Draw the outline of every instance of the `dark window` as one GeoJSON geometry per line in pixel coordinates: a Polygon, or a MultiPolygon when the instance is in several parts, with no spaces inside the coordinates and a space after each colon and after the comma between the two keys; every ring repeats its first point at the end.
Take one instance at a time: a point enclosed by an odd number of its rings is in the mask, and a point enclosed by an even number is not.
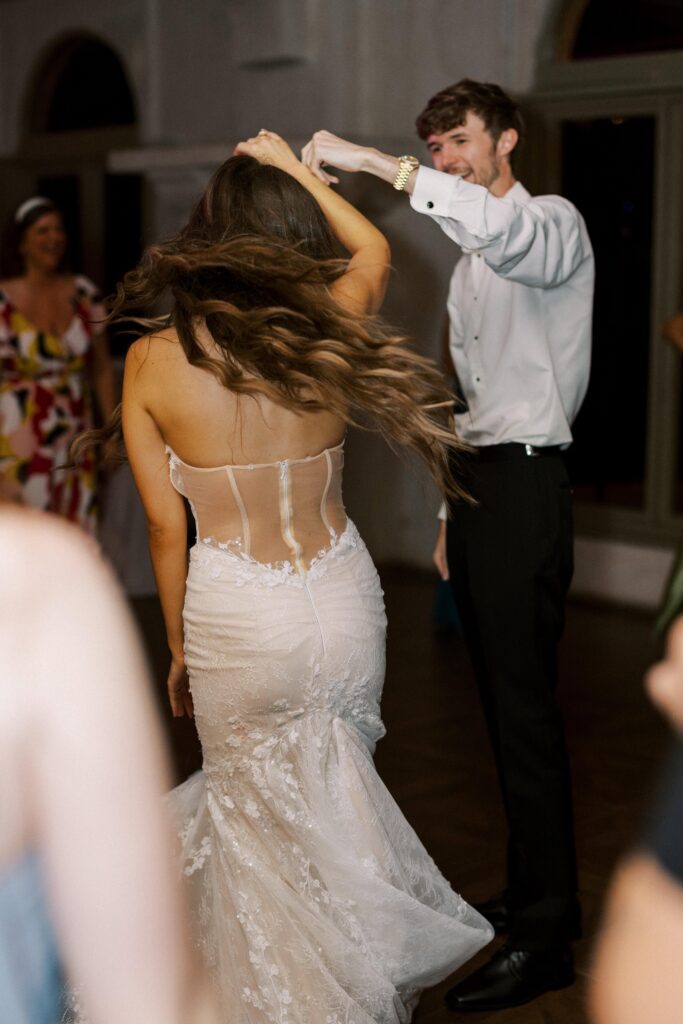
{"type": "MultiPolygon", "coordinates": [[[[143,180],[140,175],[108,175],[105,180],[105,234],[107,241],[105,256],[104,281],[105,294],[114,293],[118,281],[137,264],[143,248],[142,233],[142,192],[143,180]]],[[[129,323],[110,324],[108,334],[111,350],[117,355],[123,355],[133,339],[143,333],[145,328],[129,323]]],[[[146,316],[147,310],[138,310],[137,315],[146,316]]]]}
{"type": "Polygon", "coordinates": [[[574,427],[575,440],[568,459],[578,499],[626,507],[643,507],[644,501],[650,317],[655,122],[653,117],[631,117],[566,122],[563,127],[563,194],[574,202],[585,218],[595,252],[596,276],[591,377],[587,396],[574,427]]]}
{"type": "Polygon", "coordinates": [[[591,0],[579,24],[572,52],[573,59],[598,58],[620,55],[669,51],[683,48],[683,0],[591,0]]]}

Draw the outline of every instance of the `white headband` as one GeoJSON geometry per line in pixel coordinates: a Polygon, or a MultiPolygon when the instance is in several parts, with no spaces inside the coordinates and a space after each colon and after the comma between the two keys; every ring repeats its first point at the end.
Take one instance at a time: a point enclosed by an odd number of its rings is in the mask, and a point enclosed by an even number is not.
{"type": "Polygon", "coordinates": [[[27,200],[21,204],[15,213],[14,219],[17,224],[20,224],[29,212],[35,208],[41,206],[53,207],[52,200],[42,196],[35,196],[27,200]]]}

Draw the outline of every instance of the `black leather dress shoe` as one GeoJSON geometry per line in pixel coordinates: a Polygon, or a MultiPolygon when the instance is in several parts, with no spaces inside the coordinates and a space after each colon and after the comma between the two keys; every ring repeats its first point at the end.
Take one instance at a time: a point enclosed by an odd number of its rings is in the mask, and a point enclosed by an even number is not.
{"type": "Polygon", "coordinates": [[[510,909],[506,901],[504,893],[501,895],[480,903],[473,904],[474,909],[487,919],[494,929],[496,935],[507,933],[510,929],[512,917],[510,909]]]}
{"type": "Polygon", "coordinates": [[[521,1005],[531,1001],[547,991],[560,989],[571,985],[574,980],[572,956],[568,948],[543,952],[520,950],[505,945],[494,955],[490,961],[449,991],[446,996],[446,1003],[449,1009],[456,1012],[496,1010],[521,1005]]]}

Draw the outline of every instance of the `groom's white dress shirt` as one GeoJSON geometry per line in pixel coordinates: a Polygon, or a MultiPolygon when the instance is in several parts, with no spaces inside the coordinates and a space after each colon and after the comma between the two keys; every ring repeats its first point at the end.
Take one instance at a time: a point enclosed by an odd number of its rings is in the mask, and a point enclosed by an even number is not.
{"type": "Polygon", "coordinates": [[[583,217],[569,201],[557,196],[532,197],[518,182],[501,198],[458,177],[421,166],[410,202],[416,211],[430,215],[464,251],[453,272],[448,299],[451,355],[468,409],[455,415],[457,434],[475,447],[516,441],[541,446],[568,445],[572,440],[571,426],[586,392],[590,368],[594,257],[583,217]]]}

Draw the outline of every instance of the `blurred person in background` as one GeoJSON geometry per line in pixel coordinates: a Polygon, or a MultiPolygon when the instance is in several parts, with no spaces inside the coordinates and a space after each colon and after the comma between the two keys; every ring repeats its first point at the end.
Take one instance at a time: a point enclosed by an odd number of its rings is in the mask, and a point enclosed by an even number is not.
{"type": "Polygon", "coordinates": [[[114,580],[91,544],[75,528],[43,514],[0,503],[0,931],[0,1020],[5,1024],[57,1024],[64,992],[61,973],[78,980],[81,1014],[92,1024],[218,1024],[208,1002],[206,983],[193,958],[162,794],[168,787],[168,773],[139,643],[114,580]]]}
{"type": "Polygon", "coordinates": [[[0,292],[0,498],[56,513],[94,533],[97,515],[97,469],[91,457],[76,466],[64,467],[69,446],[76,434],[93,427],[95,408],[103,421],[111,416],[117,401],[115,377],[104,328],[104,314],[95,285],[85,277],[66,270],[67,237],[61,212],[50,199],[36,195],[19,205],[2,249],[0,292]]]}
{"type": "Polygon", "coordinates": [[[676,347],[681,352],[683,352],[683,311],[680,311],[664,322],[661,328],[662,336],[676,347]]]}
{"type": "Polygon", "coordinates": [[[601,934],[598,940],[590,998],[593,1021],[597,1024],[671,1024],[683,1019],[683,972],[680,967],[683,947],[683,618],[678,618],[668,633],[665,658],[650,670],[646,683],[652,699],[668,717],[677,733],[677,745],[639,848],[625,860],[618,869],[609,894],[601,934]]]}

